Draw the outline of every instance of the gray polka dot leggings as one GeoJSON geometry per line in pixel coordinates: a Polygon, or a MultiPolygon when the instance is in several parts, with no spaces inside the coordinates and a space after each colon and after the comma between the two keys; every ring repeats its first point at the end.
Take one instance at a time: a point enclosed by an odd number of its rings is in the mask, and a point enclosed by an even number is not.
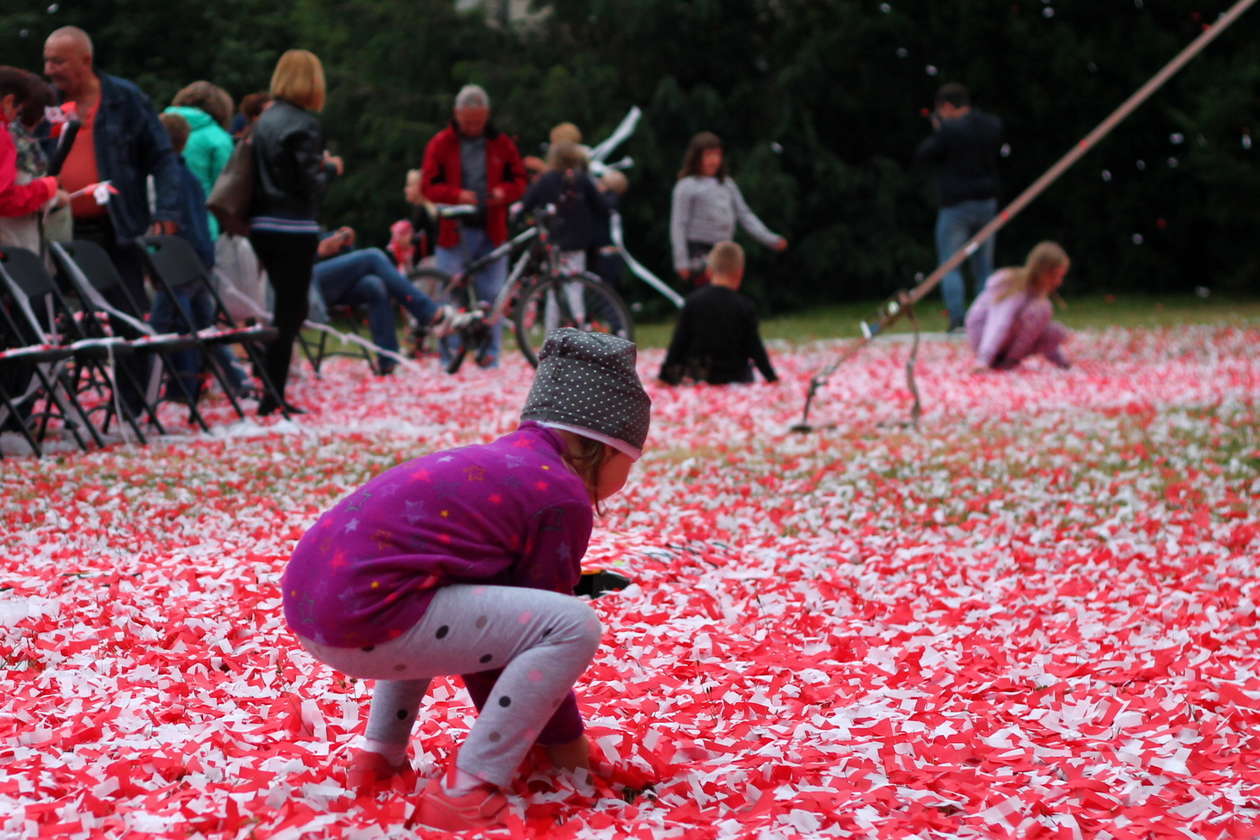
{"type": "Polygon", "coordinates": [[[570,720],[559,720],[564,710],[557,712],[597,650],[602,627],[590,605],[576,597],[529,588],[459,584],[439,589],[421,620],[398,639],[363,648],[328,647],[300,637],[301,645],[317,659],[351,677],[376,680],[366,734],[372,740],[405,746],[432,676],[462,674],[480,713],[457,757],[460,769],[505,788],[511,782],[524,755],[535,742],[558,743],[574,739],[582,732],[574,707],[570,720]]]}

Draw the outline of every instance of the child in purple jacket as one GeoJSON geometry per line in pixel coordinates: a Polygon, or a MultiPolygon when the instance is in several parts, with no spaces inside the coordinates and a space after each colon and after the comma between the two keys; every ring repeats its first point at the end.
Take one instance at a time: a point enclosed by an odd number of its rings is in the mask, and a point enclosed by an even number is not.
{"type": "Polygon", "coordinates": [[[1063,355],[1061,348],[1068,335],[1066,328],[1052,320],[1052,306],[1048,296],[1059,288],[1070,266],[1069,258],[1061,246],[1054,242],[1042,241],[1031,250],[1024,266],[1000,269],[988,278],[985,289],[967,312],[965,324],[968,338],[980,364],[990,369],[1011,369],[1032,354],[1041,354],[1058,367],[1067,368],[1071,365],[1063,355]]]}
{"type": "Polygon", "coordinates": [[[498,826],[506,801],[503,794],[525,753],[536,743],[546,746],[559,767],[589,767],[589,749],[572,687],[595,654],[601,629],[592,607],[573,595],[592,527],[592,507],[622,488],[647,436],[651,403],[637,376],[633,343],[608,335],[561,328],[548,336],[518,430],[493,442],[429,454],[385,471],[327,511],[299,541],[282,581],[285,617],[302,646],[319,660],[353,677],[376,681],[365,737],[350,766],[349,785],[357,789],[385,781],[402,767],[418,707],[432,676],[460,673],[480,713],[449,772],[429,783],[419,805],[419,822],[449,831],[498,826]]]}

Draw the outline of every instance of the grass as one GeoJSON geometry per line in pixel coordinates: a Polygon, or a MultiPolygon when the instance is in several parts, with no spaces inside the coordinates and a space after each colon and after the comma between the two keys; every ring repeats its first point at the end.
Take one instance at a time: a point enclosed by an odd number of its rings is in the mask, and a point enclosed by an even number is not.
{"type": "MultiPolygon", "coordinates": [[[[1219,323],[1260,326],[1260,297],[1224,296],[1218,294],[1203,299],[1192,294],[1153,296],[1134,294],[1094,294],[1070,298],[1065,307],[1057,307],[1056,318],[1071,329],[1100,329],[1113,326],[1128,327],[1157,327],[1184,324],[1219,323]]],[[[859,321],[873,318],[880,300],[827,305],[765,318],[761,325],[763,338],[769,340],[782,339],[794,344],[826,339],[859,337],[859,321]]],[[[667,347],[673,329],[674,317],[636,322],[636,341],[641,347],[667,347]]],[[[947,318],[938,296],[932,296],[917,308],[920,326],[925,333],[945,331],[947,318]]],[[[903,316],[889,331],[895,333],[910,333],[910,323],[903,316]]],[[[343,330],[349,325],[340,321],[334,326],[343,330]]]]}
{"type": "MultiPolygon", "coordinates": [[[[1072,298],[1064,308],[1057,308],[1056,319],[1073,329],[1099,329],[1112,326],[1131,327],[1151,327],[1206,323],[1227,323],[1260,325],[1260,297],[1243,297],[1172,295],[1155,297],[1137,294],[1109,295],[1098,294],[1072,298]]],[[[864,319],[872,319],[881,300],[829,305],[765,318],[761,324],[764,339],[782,339],[795,343],[834,338],[854,338],[860,335],[858,323],[864,319]]],[[[673,319],[636,324],[636,341],[643,347],[667,347],[673,326],[673,319]]],[[[919,306],[918,314],[921,330],[939,333],[946,328],[947,318],[938,298],[930,298],[919,306]]],[[[910,325],[904,317],[892,326],[891,332],[910,332],[910,325]]]]}

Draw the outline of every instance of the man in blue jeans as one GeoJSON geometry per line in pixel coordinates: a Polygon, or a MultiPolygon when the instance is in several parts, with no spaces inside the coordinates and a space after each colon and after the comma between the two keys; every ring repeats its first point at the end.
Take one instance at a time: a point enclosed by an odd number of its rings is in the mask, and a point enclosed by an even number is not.
{"type": "MultiPolygon", "coordinates": [[[[383,251],[377,248],[347,249],[353,246],[355,235],[352,228],[344,227],[321,239],[313,272],[313,287],[326,305],[366,305],[373,344],[397,354],[399,347],[394,310],[394,303],[402,304],[419,322],[440,335],[461,326],[452,308],[436,304],[399,272],[383,251]]],[[[378,371],[384,375],[393,371],[397,361],[381,354],[378,358],[378,371]]]]}
{"type": "MultiPolygon", "coordinates": [[[[482,256],[507,241],[510,204],[522,198],[527,184],[524,166],[514,141],[490,123],[490,100],[484,88],[467,84],[456,95],[452,123],[434,136],[426,146],[421,169],[420,192],[424,199],[439,205],[466,205],[476,209],[471,215],[440,220],[436,256],[437,267],[448,274],[458,273],[467,262],[482,256]]],[[[479,301],[492,304],[507,279],[507,257],[496,258],[472,278],[479,301]]],[[[493,324],[488,345],[478,351],[476,363],[483,367],[497,367],[503,322],[493,324]]],[[[441,347],[444,362],[453,349],[448,341],[441,347]]]]}
{"type": "MultiPolygon", "coordinates": [[[[922,142],[915,153],[915,161],[931,164],[936,168],[940,206],[936,223],[935,238],[939,264],[943,263],[961,248],[996,215],[999,184],[996,164],[1002,142],[1002,124],[1000,118],[971,107],[968,90],[959,83],[949,83],[940,88],[935,97],[935,110],[930,118],[935,132],[922,142]]],[[[956,267],[941,280],[942,295],[948,311],[950,332],[962,332],[967,305],[967,293],[961,273],[956,267]]],[[[968,256],[976,287],[981,288],[993,270],[995,238],[991,237],[968,256]]]]}

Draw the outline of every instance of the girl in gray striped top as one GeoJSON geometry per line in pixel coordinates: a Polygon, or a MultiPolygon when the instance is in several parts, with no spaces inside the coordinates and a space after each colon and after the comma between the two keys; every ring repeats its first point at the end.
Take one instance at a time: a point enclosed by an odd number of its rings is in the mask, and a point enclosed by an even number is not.
{"type": "Polygon", "coordinates": [[[769,229],[748,207],[734,181],[727,173],[720,139],[712,132],[702,132],[692,137],[672,197],[670,229],[673,261],[676,273],[685,281],[690,280],[697,286],[707,283],[706,258],[716,242],[732,239],[737,221],[750,234],[765,245],[779,251],[786,249],[787,240],[769,229]]]}

